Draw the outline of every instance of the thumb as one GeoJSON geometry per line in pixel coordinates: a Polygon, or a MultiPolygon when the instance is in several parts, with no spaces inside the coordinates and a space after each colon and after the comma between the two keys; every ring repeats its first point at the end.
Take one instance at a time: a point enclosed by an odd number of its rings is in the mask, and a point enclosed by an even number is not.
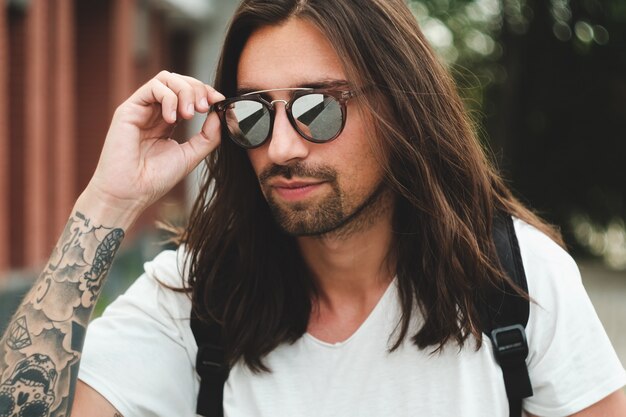
{"type": "Polygon", "coordinates": [[[192,170],[207,156],[219,145],[221,138],[221,128],[219,118],[215,112],[211,112],[204,121],[201,131],[190,138],[180,146],[183,148],[186,160],[186,165],[188,168],[188,173],[192,170]]]}

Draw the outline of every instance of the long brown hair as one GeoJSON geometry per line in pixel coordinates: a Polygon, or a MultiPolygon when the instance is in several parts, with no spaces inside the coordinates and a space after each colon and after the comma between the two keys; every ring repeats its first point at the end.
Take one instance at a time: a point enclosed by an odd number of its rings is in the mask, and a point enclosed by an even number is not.
{"type": "MultiPolygon", "coordinates": [[[[480,347],[481,329],[475,305],[477,293],[509,279],[499,270],[491,237],[492,218],[500,210],[529,222],[561,244],[560,234],[518,202],[487,160],[450,77],[430,49],[411,12],[402,0],[244,0],[236,11],[227,34],[216,75],[215,88],[227,96],[235,95],[238,58],[250,34],[262,26],[280,24],[290,18],[302,18],[315,25],[334,45],[351,84],[368,92],[356,98],[373,123],[374,140],[370,144],[379,147],[386,183],[395,193],[394,248],[400,302],[403,312],[395,349],[409,333],[409,319],[417,304],[425,320],[412,339],[419,348],[440,348],[452,340],[462,346],[472,334],[480,347]]],[[[194,308],[204,319],[222,324],[226,354],[231,365],[242,359],[252,370],[267,370],[262,358],[280,344],[295,342],[306,330],[316,289],[293,238],[282,232],[272,218],[246,154],[227,139],[221,145],[209,158],[205,180],[182,238],[188,252],[188,281],[194,308]]]]}

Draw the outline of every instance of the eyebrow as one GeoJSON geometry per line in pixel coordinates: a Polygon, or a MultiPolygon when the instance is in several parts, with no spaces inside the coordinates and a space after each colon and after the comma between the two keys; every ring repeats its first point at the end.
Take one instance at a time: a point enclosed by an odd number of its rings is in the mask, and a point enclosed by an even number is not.
{"type": "MultiPolygon", "coordinates": [[[[348,87],[349,85],[348,81],[341,79],[324,79],[326,80],[313,81],[301,83],[283,88],[302,88],[323,89],[327,89],[343,87],[348,87]]],[[[257,86],[244,86],[236,89],[236,95],[239,96],[250,93],[258,91],[262,91],[265,89],[257,86]]]]}

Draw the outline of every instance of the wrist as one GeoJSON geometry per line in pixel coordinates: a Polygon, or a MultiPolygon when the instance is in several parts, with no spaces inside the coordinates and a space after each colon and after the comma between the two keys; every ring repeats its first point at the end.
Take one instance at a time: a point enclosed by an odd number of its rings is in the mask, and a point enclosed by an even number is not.
{"type": "Polygon", "coordinates": [[[87,187],[81,194],[75,204],[73,212],[80,212],[86,217],[90,219],[93,224],[109,227],[122,228],[125,232],[130,228],[143,211],[143,207],[138,202],[123,201],[116,199],[103,196],[87,187]]]}

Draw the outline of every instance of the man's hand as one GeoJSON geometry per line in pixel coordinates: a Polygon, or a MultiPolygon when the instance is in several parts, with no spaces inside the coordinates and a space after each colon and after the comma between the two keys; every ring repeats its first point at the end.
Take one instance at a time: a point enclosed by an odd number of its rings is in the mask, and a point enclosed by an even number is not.
{"type": "MultiPolygon", "coordinates": [[[[23,301],[0,342],[0,394],[15,413],[27,415],[37,406],[37,414],[53,417],[69,415],[74,399],[79,364],[88,321],[112,262],[128,227],[144,209],[172,188],[218,145],[220,132],[218,116],[214,113],[209,115],[200,132],[180,144],[168,138],[177,119],[189,119],[197,112],[207,112],[212,104],[224,98],[212,88],[190,77],[163,72],[140,88],[116,110],[108,133],[97,169],[87,188],[81,195],[48,264],[23,301]]],[[[79,385],[77,404],[83,407],[88,404],[112,415],[116,410],[102,398],[79,385]]]]}
{"type": "Polygon", "coordinates": [[[207,113],[211,105],[225,97],[211,87],[191,77],[163,71],[141,87],[127,100],[118,107],[113,117],[96,171],[81,199],[87,199],[92,206],[98,201],[127,214],[138,214],[161,197],[183,178],[220,143],[220,123],[216,113],[209,114],[201,130],[181,145],[170,138],[177,120],[192,118],[196,112],[207,113]]]}

